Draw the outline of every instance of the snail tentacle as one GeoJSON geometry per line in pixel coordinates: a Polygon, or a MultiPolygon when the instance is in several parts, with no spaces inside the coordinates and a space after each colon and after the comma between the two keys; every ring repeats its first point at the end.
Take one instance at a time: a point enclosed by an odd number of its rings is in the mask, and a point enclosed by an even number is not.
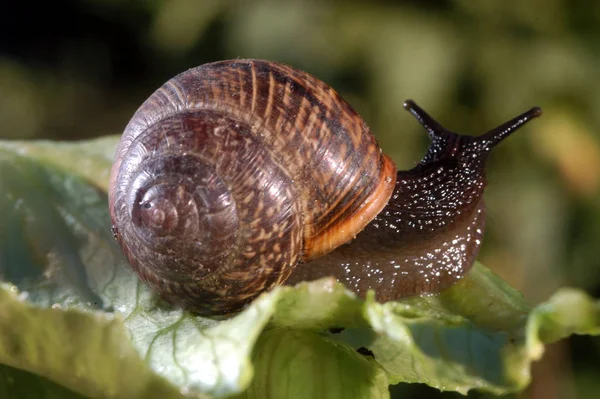
{"type": "Polygon", "coordinates": [[[355,239],[321,258],[297,267],[286,284],[291,284],[319,278],[325,270],[358,294],[364,296],[369,289],[375,290],[377,300],[384,302],[409,296],[438,293],[460,280],[472,267],[482,244],[485,225],[485,209],[483,194],[486,185],[485,172],[485,162],[491,149],[503,139],[532,119],[542,114],[541,110],[535,107],[485,134],[477,137],[456,134],[443,127],[412,101],[408,100],[404,105],[428,131],[431,143],[425,157],[410,171],[398,171],[395,189],[389,203],[355,239]]]}

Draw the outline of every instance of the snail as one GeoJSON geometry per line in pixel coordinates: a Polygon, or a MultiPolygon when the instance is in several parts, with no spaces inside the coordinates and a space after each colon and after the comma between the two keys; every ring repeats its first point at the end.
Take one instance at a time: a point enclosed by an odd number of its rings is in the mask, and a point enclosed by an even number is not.
{"type": "Polygon", "coordinates": [[[109,203],[114,235],[132,267],[143,281],[167,300],[202,315],[230,314],[241,309],[261,293],[278,286],[332,275],[360,296],[374,288],[378,302],[416,295],[441,292],[464,276],[472,266],[481,245],[485,220],[483,193],[486,184],[484,166],[491,149],[518,128],[542,112],[537,106],[479,137],[463,136],[446,130],[410,99],[404,105],[427,130],[432,143],[423,159],[410,171],[397,171],[394,161],[383,153],[363,118],[329,86],[311,75],[282,64],[267,61],[238,59],[205,64],[182,73],[165,83],[142,104],[128,124],[118,145],[110,178],[109,203]]]}

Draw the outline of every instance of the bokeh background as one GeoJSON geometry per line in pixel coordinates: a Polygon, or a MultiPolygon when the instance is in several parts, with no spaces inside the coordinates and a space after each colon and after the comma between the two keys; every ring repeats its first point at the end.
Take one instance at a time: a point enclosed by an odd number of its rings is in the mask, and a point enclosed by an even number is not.
{"type": "MultiPolygon", "coordinates": [[[[175,74],[202,63],[231,58],[263,58],[287,63],[311,73],[333,86],[365,117],[386,153],[390,154],[401,169],[410,168],[424,153],[428,139],[416,121],[401,107],[404,100],[411,97],[449,129],[463,133],[480,134],[536,104],[543,108],[544,115],[503,143],[490,158],[486,196],[489,211],[488,228],[480,260],[524,293],[532,304],[545,300],[558,286],[575,286],[600,298],[600,2],[556,0],[509,2],[503,0],[409,1],[236,1],[80,0],[31,3],[5,2],[0,13],[0,138],[77,140],[104,135],[120,134],[133,112],[152,91],[175,74]]],[[[600,390],[600,338],[575,337],[550,346],[543,360],[534,365],[534,381],[528,390],[514,398],[598,398],[600,390]]],[[[461,395],[439,392],[420,384],[394,386],[391,391],[396,398],[455,398],[461,395]]],[[[488,397],[473,392],[468,397],[488,397]]]]}

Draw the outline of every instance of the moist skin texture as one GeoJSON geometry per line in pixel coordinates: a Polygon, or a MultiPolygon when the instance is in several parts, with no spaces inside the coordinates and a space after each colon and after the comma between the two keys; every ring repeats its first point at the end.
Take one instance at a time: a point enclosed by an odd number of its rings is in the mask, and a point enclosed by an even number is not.
{"type": "Polygon", "coordinates": [[[485,175],[485,162],[492,148],[525,123],[541,114],[540,108],[534,108],[479,137],[459,135],[449,131],[436,122],[412,101],[406,101],[405,106],[427,130],[432,142],[423,160],[412,170],[398,172],[394,192],[387,206],[355,239],[311,263],[299,264],[286,284],[290,284],[317,279],[326,275],[332,275],[354,292],[363,297],[370,288],[374,290],[378,301],[388,301],[414,295],[439,292],[449,287],[466,274],[473,265],[482,243],[485,220],[485,210],[483,194],[486,184],[485,175]]]}

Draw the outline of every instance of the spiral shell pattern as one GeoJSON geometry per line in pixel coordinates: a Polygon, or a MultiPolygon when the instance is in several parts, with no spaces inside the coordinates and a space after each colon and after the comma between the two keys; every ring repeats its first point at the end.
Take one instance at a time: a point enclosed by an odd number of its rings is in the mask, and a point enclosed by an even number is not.
{"type": "Polygon", "coordinates": [[[203,314],[234,312],[262,292],[284,282],[296,264],[323,255],[351,239],[363,229],[387,203],[395,184],[396,170],[392,161],[384,155],[363,120],[333,89],[310,75],[281,64],[256,60],[231,60],[200,66],[176,76],[159,89],[139,108],[123,134],[111,174],[109,205],[118,240],[133,267],[143,280],[167,299],[203,314]]]}

